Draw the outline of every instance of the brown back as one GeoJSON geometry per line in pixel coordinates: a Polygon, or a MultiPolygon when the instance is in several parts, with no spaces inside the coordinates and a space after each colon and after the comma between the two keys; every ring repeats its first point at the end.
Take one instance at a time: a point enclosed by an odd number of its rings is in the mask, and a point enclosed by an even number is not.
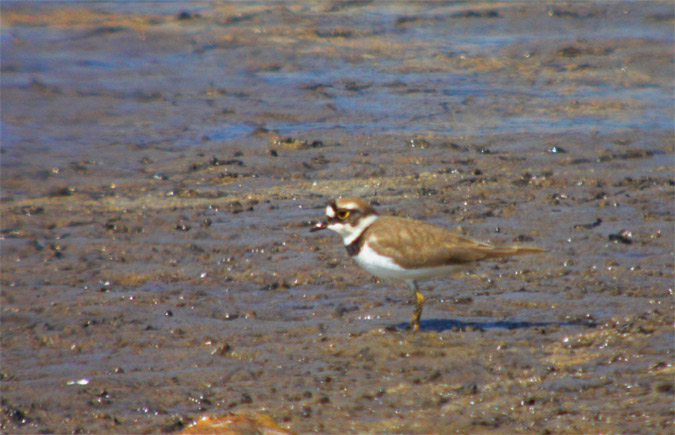
{"type": "Polygon", "coordinates": [[[489,258],[546,251],[540,248],[521,246],[514,246],[498,247],[467,237],[453,233],[446,228],[420,221],[391,217],[379,217],[365,232],[363,237],[368,239],[368,244],[381,254],[392,257],[395,263],[404,268],[417,268],[450,265],[461,265],[489,258]],[[373,231],[377,231],[377,237],[372,240],[373,231]]]}

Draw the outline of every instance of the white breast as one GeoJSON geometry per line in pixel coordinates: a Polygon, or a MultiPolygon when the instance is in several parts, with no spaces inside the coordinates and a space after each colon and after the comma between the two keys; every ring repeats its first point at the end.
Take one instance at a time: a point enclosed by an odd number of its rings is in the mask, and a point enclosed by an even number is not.
{"type": "Polygon", "coordinates": [[[406,269],[398,265],[389,257],[380,255],[375,251],[365,241],[359,253],[355,258],[358,264],[370,273],[381,279],[390,280],[406,280],[404,281],[431,279],[432,278],[443,277],[462,270],[465,267],[458,265],[454,265],[435,267],[411,269],[406,269]]]}
{"type": "Polygon", "coordinates": [[[365,241],[359,253],[355,258],[358,264],[370,273],[381,279],[400,279],[401,274],[405,273],[405,269],[394,263],[390,257],[380,255],[369,246],[365,241]]]}

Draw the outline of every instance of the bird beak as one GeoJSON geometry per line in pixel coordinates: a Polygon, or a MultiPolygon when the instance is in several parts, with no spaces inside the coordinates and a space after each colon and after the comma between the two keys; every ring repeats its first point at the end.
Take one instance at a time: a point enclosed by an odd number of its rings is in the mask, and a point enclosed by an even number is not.
{"type": "Polygon", "coordinates": [[[313,232],[327,229],[327,224],[325,221],[321,221],[316,223],[316,225],[310,229],[310,232],[313,232]]]}

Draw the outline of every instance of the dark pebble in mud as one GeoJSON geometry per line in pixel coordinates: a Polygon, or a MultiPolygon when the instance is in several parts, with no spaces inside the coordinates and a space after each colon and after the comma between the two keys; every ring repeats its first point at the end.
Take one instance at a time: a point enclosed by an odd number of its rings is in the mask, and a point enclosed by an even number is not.
{"type": "Polygon", "coordinates": [[[213,353],[217,355],[224,356],[228,355],[233,349],[231,345],[227,343],[226,344],[219,346],[217,346],[213,353]]]}
{"type": "Polygon", "coordinates": [[[335,308],[335,312],[338,317],[342,317],[345,314],[351,312],[358,311],[360,307],[357,305],[351,305],[347,306],[343,305],[341,305],[335,308]]]}
{"type": "Polygon", "coordinates": [[[673,383],[674,382],[663,382],[656,384],[655,388],[658,392],[667,394],[672,396],[675,391],[675,387],[673,383]]]}
{"type": "Polygon", "coordinates": [[[31,243],[30,241],[30,245],[38,251],[43,251],[41,250],[45,249],[44,245],[43,245],[37,240],[33,240],[31,243]]]}
{"type": "Polygon", "coordinates": [[[631,231],[627,230],[623,230],[619,232],[614,234],[610,234],[608,237],[609,240],[615,242],[619,242],[625,244],[632,244],[633,235],[631,231]]]}
{"type": "Polygon", "coordinates": [[[311,142],[291,137],[284,137],[282,138],[277,138],[273,140],[273,144],[281,146],[292,149],[301,150],[313,148],[317,148],[324,147],[324,143],[319,140],[315,140],[311,142]]]}
{"type": "Polygon", "coordinates": [[[359,92],[363,90],[367,89],[373,86],[373,83],[361,83],[354,81],[349,81],[344,84],[344,88],[349,91],[355,92],[359,92]]]}
{"type": "Polygon", "coordinates": [[[252,212],[255,210],[253,206],[258,204],[258,200],[249,200],[245,204],[239,201],[233,201],[227,204],[227,207],[231,213],[236,214],[246,211],[248,212],[252,212]]]}
{"type": "Polygon", "coordinates": [[[214,156],[210,159],[209,164],[212,166],[234,165],[239,166],[244,166],[244,162],[242,160],[238,159],[233,159],[221,160],[214,156]]]}
{"type": "Polygon", "coordinates": [[[580,18],[581,16],[580,14],[569,10],[564,10],[556,8],[550,11],[549,12],[549,16],[559,18],[580,18]]]}
{"type": "Polygon", "coordinates": [[[533,175],[528,172],[526,172],[518,179],[515,180],[510,183],[514,185],[514,186],[521,187],[528,186],[533,177],[533,175]]]}
{"type": "Polygon", "coordinates": [[[458,13],[452,15],[453,18],[498,18],[501,16],[497,10],[486,10],[482,11],[472,10],[469,10],[458,13]]]}
{"type": "Polygon", "coordinates": [[[558,55],[562,57],[571,58],[577,57],[581,55],[582,54],[582,50],[578,48],[572,46],[568,46],[558,51],[558,55]]]}
{"type": "Polygon", "coordinates": [[[456,297],[452,299],[452,303],[454,304],[463,305],[467,305],[473,303],[473,298],[468,296],[459,296],[461,297],[456,297]]]}
{"type": "Polygon", "coordinates": [[[201,16],[198,14],[193,14],[187,11],[183,11],[179,13],[177,17],[178,20],[190,20],[194,18],[198,18],[201,16]]]}
{"type": "Polygon", "coordinates": [[[12,407],[6,407],[3,400],[3,411],[6,416],[15,423],[23,425],[27,424],[30,420],[27,412],[21,409],[12,407]]]}
{"type": "Polygon", "coordinates": [[[194,189],[180,188],[167,192],[164,196],[170,197],[195,198],[220,198],[228,195],[227,193],[220,191],[202,191],[194,189]]]}
{"type": "Polygon", "coordinates": [[[266,291],[281,290],[279,289],[284,290],[290,288],[289,284],[287,282],[283,281],[276,281],[265,285],[261,287],[261,290],[266,291]]]}
{"type": "Polygon", "coordinates": [[[591,223],[587,224],[578,224],[574,225],[573,229],[591,229],[600,226],[602,222],[602,218],[598,218],[597,220],[591,223]]]}
{"type": "Polygon", "coordinates": [[[73,187],[69,186],[64,186],[66,187],[58,187],[52,190],[49,194],[49,196],[55,197],[70,196],[77,190],[73,187]]]}
{"type": "Polygon", "coordinates": [[[27,216],[37,215],[42,213],[44,212],[44,208],[40,206],[39,206],[27,205],[29,206],[24,206],[20,208],[20,213],[21,213],[27,216]]]}
{"type": "Polygon", "coordinates": [[[129,232],[129,230],[127,226],[118,219],[110,219],[103,225],[106,229],[115,233],[125,233],[129,232]]]}
{"type": "Polygon", "coordinates": [[[427,141],[423,139],[411,139],[410,142],[410,148],[426,149],[430,147],[430,143],[427,141]]]}
{"type": "Polygon", "coordinates": [[[567,149],[566,151],[564,148],[557,146],[553,146],[548,149],[549,152],[554,154],[559,153],[557,154],[563,153],[567,153],[567,149]]]}
{"type": "Polygon", "coordinates": [[[315,30],[316,36],[320,38],[349,38],[353,36],[353,32],[349,29],[339,28],[335,28],[331,29],[319,29],[315,30]]]}

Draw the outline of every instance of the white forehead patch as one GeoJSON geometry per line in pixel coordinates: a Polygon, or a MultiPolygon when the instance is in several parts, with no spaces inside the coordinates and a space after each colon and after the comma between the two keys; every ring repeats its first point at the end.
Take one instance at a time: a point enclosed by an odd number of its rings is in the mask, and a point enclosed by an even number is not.
{"type": "Polygon", "coordinates": [[[336,215],[335,211],[329,204],[326,208],[326,215],[330,218],[334,218],[336,215]]]}
{"type": "Polygon", "coordinates": [[[340,202],[339,205],[340,208],[348,210],[356,210],[360,208],[358,204],[354,202],[350,201],[346,202],[340,202]]]}

